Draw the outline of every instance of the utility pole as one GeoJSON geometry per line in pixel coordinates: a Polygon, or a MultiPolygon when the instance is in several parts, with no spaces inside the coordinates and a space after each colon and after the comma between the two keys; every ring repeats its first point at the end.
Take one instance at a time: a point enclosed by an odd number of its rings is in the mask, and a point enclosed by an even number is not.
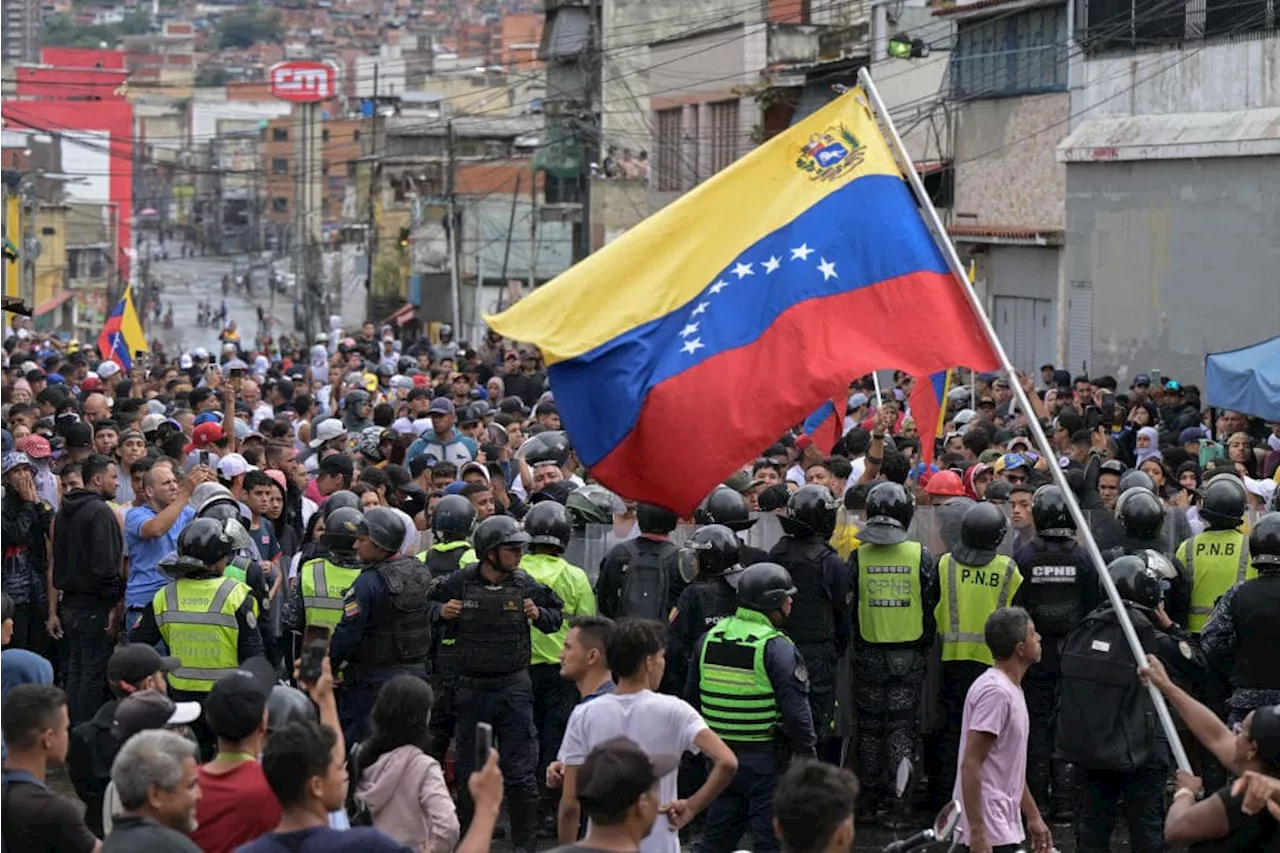
{"type": "Polygon", "coordinates": [[[448,162],[447,185],[447,236],[449,241],[452,324],[455,336],[461,335],[459,279],[459,236],[456,185],[456,145],[452,120],[447,123],[447,152],[448,162]]]}
{"type": "Polygon", "coordinates": [[[580,138],[582,160],[580,170],[580,196],[582,205],[578,243],[575,249],[574,262],[581,261],[592,252],[592,222],[591,209],[593,179],[590,164],[598,160],[601,133],[596,94],[598,88],[602,85],[601,18],[601,0],[591,0],[588,4],[589,18],[588,56],[585,65],[585,86],[580,138]]]}
{"type": "Polygon", "coordinates": [[[522,174],[517,171],[515,188],[513,194],[509,218],[508,233],[504,249],[504,254],[500,277],[501,287],[505,289],[511,247],[514,234],[514,227],[516,212],[522,180],[522,174]]]}
{"type": "Polygon", "coordinates": [[[378,240],[376,215],[377,205],[376,198],[379,191],[379,172],[378,139],[379,112],[378,108],[379,70],[376,64],[373,70],[373,81],[371,117],[372,123],[370,146],[368,197],[367,202],[366,247],[367,275],[365,284],[366,290],[366,318],[372,318],[373,312],[375,263],[378,245],[378,240]]]}
{"type": "Polygon", "coordinates": [[[538,224],[539,216],[537,201],[536,173],[533,173],[530,189],[530,246],[529,255],[528,288],[531,294],[536,286],[536,269],[539,245],[538,240],[538,224]]]}

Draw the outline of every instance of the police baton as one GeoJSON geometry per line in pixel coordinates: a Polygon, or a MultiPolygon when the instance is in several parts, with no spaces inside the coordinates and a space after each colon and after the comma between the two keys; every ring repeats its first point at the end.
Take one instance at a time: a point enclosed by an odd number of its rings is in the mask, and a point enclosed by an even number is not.
{"type": "MultiPolygon", "coordinates": [[[[1007,376],[1018,404],[1027,415],[1027,420],[1038,448],[1046,460],[1055,484],[1060,488],[1084,545],[1094,564],[1138,666],[1147,666],[1146,655],[1086,519],[1064,473],[1056,461],[1056,456],[1012,365],[977,294],[969,283],[967,274],[952,241],[947,237],[945,228],[874,84],[868,69],[864,67],[858,73],[859,80],[885,129],[905,178],[912,187],[924,218],[956,281],[981,325],[1007,376]]],[[[1190,764],[1163,696],[1155,685],[1148,684],[1148,690],[1178,767],[1184,771],[1191,772],[1190,764]]]]}

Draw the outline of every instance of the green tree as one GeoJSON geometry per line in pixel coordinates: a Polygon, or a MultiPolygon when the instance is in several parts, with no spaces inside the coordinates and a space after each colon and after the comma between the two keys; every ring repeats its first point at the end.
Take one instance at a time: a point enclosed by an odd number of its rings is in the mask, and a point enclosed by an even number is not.
{"type": "Polygon", "coordinates": [[[277,41],[281,34],[280,16],[275,11],[266,13],[256,13],[251,12],[228,15],[221,19],[218,26],[218,43],[220,48],[247,48],[259,41],[277,41]]]}

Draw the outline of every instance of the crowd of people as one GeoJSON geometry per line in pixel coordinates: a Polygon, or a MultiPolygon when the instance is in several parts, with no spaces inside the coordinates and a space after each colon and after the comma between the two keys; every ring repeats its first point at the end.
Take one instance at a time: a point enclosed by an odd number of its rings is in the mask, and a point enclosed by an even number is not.
{"type": "Polygon", "coordinates": [[[475,347],[455,340],[450,329],[408,342],[368,322],[352,337],[322,335],[305,351],[256,350],[229,327],[220,351],[155,352],[127,370],[15,321],[4,337],[3,389],[4,846],[12,851],[482,851],[503,833],[518,852],[556,842],[571,850],[731,853],[748,835],[756,852],[849,850],[857,824],[901,826],[913,807],[962,803],[957,839],[970,851],[1048,850],[1067,831],[1083,853],[1108,850],[1122,811],[1133,850],[1280,850],[1280,667],[1280,425],[1202,406],[1195,386],[1139,373],[1123,391],[1112,377],[969,374],[947,397],[938,434],[907,411],[913,378],[899,374],[884,391],[871,376],[851,384],[842,438],[829,450],[796,428],[712,491],[690,519],[610,492],[579,466],[537,350],[488,334],[475,347]],[[1051,465],[1062,468],[1149,660],[1139,668],[1051,465]],[[1193,772],[1177,767],[1145,683],[1169,698],[1193,772]],[[1040,419],[1054,447],[1047,457],[1029,439],[1028,418],[1040,419]],[[1033,412],[1015,404],[1010,378],[1027,390],[1033,412]],[[606,547],[588,561],[590,537],[606,547]]]}

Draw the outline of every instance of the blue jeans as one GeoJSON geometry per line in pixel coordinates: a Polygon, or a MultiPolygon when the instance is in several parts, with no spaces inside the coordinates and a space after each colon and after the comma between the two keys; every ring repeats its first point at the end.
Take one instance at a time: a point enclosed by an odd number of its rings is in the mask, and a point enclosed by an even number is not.
{"type": "Polygon", "coordinates": [[[780,847],[772,828],[772,800],[778,776],[778,769],[772,754],[762,751],[744,750],[738,754],[739,767],[731,783],[709,806],[702,836],[694,845],[694,853],[732,853],[737,847],[745,828],[751,832],[755,853],[778,853],[780,847]]]}

